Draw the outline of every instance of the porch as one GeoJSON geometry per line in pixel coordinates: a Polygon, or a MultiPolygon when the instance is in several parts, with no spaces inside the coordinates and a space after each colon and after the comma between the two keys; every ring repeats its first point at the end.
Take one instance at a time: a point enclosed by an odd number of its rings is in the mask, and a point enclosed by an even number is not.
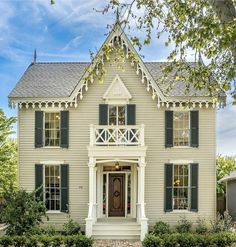
{"type": "Polygon", "coordinates": [[[89,165],[89,203],[88,216],[86,219],[86,235],[94,237],[98,239],[143,239],[148,230],[148,219],[146,218],[145,209],[144,193],[145,189],[145,167],[146,147],[144,143],[144,126],[90,126],[90,146],[88,146],[89,165]]]}

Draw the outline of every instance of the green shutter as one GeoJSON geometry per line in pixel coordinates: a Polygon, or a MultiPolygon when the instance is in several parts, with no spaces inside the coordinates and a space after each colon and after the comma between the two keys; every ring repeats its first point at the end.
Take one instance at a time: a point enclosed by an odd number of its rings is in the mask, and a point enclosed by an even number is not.
{"type": "Polygon", "coordinates": [[[165,147],[173,147],[173,111],[165,111],[165,147]]]}
{"type": "Polygon", "coordinates": [[[35,111],[35,147],[38,148],[43,146],[43,111],[35,111]]]}
{"type": "Polygon", "coordinates": [[[36,198],[37,198],[43,201],[43,165],[41,164],[35,164],[35,182],[36,198]]]}
{"type": "Polygon", "coordinates": [[[69,165],[67,164],[63,164],[60,166],[61,174],[61,211],[63,212],[67,212],[69,208],[68,206],[69,202],[69,165]]]}
{"type": "Polygon", "coordinates": [[[169,212],[173,210],[173,205],[172,201],[173,193],[173,164],[167,163],[169,164],[165,164],[165,191],[164,208],[165,212],[169,212]]]}
{"type": "Polygon", "coordinates": [[[60,129],[61,133],[60,138],[60,146],[63,148],[68,148],[69,144],[69,111],[61,111],[60,116],[60,129]]]}
{"type": "Polygon", "coordinates": [[[190,210],[193,211],[198,211],[198,169],[199,171],[197,162],[196,163],[190,164],[190,185],[191,195],[190,210]]]}
{"type": "Polygon", "coordinates": [[[199,145],[199,112],[197,111],[191,111],[190,114],[190,143],[191,147],[198,147],[199,145]]]}
{"type": "Polygon", "coordinates": [[[128,104],[127,107],[127,125],[136,125],[136,105],[134,104],[128,104]]]}
{"type": "Polygon", "coordinates": [[[100,104],[99,107],[99,125],[107,125],[108,123],[108,105],[106,104],[100,104]]]}

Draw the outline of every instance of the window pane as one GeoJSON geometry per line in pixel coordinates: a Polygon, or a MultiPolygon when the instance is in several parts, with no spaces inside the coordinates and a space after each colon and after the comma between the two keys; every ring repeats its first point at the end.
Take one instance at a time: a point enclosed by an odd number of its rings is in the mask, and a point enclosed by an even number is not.
{"type": "Polygon", "coordinates": [[[115,106],[109,106],[109,125],[116,125],[116,119],[117,111],[117,107],[115,106]]]}
{"type": "Polygon", "coordinates": [[[107,175],[105,174],[103,174],[103,214],[106,214],[106,179],[107,175]]]}
{"type": "Polygon", "coordinates": [[[118,125],[125,125],[125,106],[119,106],[118,109],[118,125]]]}
{"type": "Polygon", "coordinates": [[[173,199],[173,208],[176,209],[180,210],[183,209],[188,209],[188,193],[189,189],[188,184],[189,177],[188,176],[189,173],[188,172],[189,168],[188,165],[174,165],[174,179],[173,199]]]}
{"type": "Polygon", "coordinates": [[[174,145],[177,146],[189,146],[189,133],[190,129],[189,122],[189,112],[187,111],[182,112],[178,111],[179,112],[174,112],[174,124],[173,122],[174,130],[174,145]]]}
{"type": "Polygon", "coordinates": [[[60,210],[60,166],[56,165],[47,165],[49,166],[45,166],[45,185],[44,183],[45,202],[46,208],[49,210],[60,210]]]}
{"type": "Polygon", "coordinates": [[[128,174],[127,189],[127,214],[130,214],[131,212],[131,174],[128,174]]]}
{"type": "Polygon", "coordinates": [[[60,137],[60,113],[45,113],[45,122],[44,126],[45,130],[45,146],[58,146],[61,144],[59,143],[60,137]]]}

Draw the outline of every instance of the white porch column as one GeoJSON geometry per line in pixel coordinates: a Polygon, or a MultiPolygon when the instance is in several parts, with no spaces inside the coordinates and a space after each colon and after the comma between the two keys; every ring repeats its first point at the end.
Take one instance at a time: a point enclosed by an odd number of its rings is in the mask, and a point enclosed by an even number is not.
{"type": "Polygon", "coordinates": [[[87,236],[91,236],[92,234],[92,227],[94,222],[96,222],[96,166],[96,162],[94,158],[90,158],[89,161],[88,165],[89,167],[89,203],[88,216],[86,219],[86,234],[87,236]]]}
{"type": "Polygon", "coordinates": [[[143,240],[146,234],[147,232],[148,234],[148,223],[147,225],[148,219],[146,218],[145,209],[145,168],[146,166],[145,159],[146,158],[142,157],[139,159],[138,176],[138,216],[138,220],[141,226],[141,233],[140,237],[141,241],[143,240]]]}

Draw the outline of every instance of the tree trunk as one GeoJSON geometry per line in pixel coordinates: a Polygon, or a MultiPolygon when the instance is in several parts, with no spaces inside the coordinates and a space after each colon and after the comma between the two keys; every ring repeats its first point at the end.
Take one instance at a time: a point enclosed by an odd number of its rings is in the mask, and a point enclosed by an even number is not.
{"type": "MultiPolygon", "coordinates": [[[[213,8],[218,17],[224,26],[225,23],[223,22],[232,21],[233,21],[234,18],[236,18],[236,9],[232,0],[209,0],[209,2],[213,8]]],[[[236,44],[235,40],[232,40],[232,47],[231,49],[235,64],[236,62],[236,44]]]]}

